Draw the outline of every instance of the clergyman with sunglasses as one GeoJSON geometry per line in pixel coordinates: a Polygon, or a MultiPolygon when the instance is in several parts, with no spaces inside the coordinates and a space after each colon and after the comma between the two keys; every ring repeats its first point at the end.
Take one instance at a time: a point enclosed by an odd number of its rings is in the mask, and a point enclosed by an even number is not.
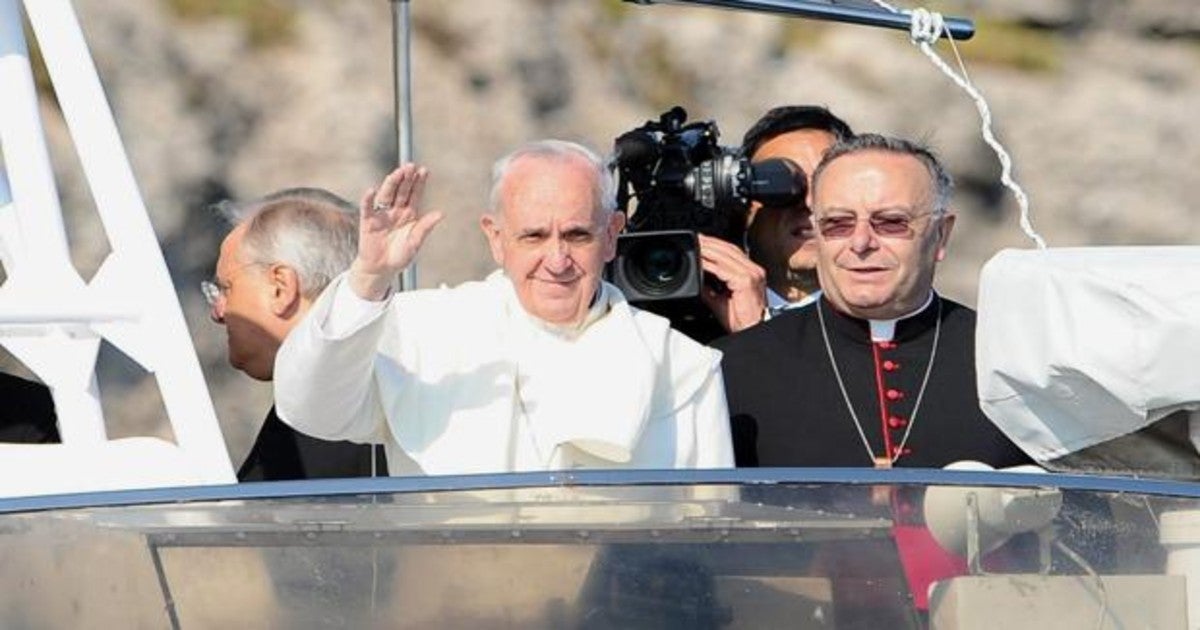
{"type": "Polygon", "coordinates": [[[975,312],[933,290],[935,267],[942,259],[956,218],[949,206],[953,181],[931,150],[909,141],[867,133],[839,142],[826,153],[813,174],[813,205],[818,277],[823,294],[816,307],[793,310],[713,344],[724,352],[723,364],[738,466],[941,467],[958,460],[975,460],[1001,467],[1032,462],[983,415],[977,399],[974,360],[975,312]]]}
{"type": "MultiPolygon", "coordinates": [[[[302,318],[330,280],[349,267],[357,252],[357,208],[331,192],[314,188],[292,188],[275,192],[253,202],[217,204],[218,213],[233,228],[223,240],[213,279],[200,285],[210,308],[210,318],[226,328],[230,364],[256,380],[273,381],[275,357],[284,338],[302,318]]],[[[382,448],[347,442],[324,441],[301,433],[282,422],[272,408],[264,421],[251,450],[238,472],[239,481],[263,481],[386,475],[386,465],[382,448]]]]}

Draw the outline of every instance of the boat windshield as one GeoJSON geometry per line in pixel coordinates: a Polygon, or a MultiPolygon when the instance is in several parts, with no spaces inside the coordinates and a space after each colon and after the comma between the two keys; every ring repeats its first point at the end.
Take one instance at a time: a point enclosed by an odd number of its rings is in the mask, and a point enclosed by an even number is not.
{"type": "Polygon", "coordinates": [[[1182,627],[1186,619],[1186,576],[1200,504],[1181,484],[1103,480],[1047,475],[953,474],[942,471],[766,471],[710,473],[546,474],[412,480],[388,479],[256,484],[186,490],[76,495],[74,506],[60,498],[0,502],[0,625],[9,628],[145,627],[426,628],[966,628],[1005,617],[1022,627],[1046,627],[1047,620],[1071,620],[1064,627],[1092,627],[1102,617],[1134,627],[1182,627]]]}

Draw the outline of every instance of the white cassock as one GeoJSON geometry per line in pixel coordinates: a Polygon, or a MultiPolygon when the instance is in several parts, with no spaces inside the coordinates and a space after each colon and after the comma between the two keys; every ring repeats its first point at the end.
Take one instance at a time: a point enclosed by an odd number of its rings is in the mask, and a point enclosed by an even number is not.
{"type": "Polygon", "coordinates": [[[382,302],[367,302],[354,295],[341,275],[328,287],[299,325],[289,335],[276,355],[275,393],[278,416],[299,431],[321,438],[386,443],[390,474],[460,474],[579,468],[721,468],[734,466],[719,352],[699,344],[670,328],[667,319],[630,307],[618,289],[605,283],[581,328],[568,330],[547,325],[525,313],[508,278],[499,270],[485,280],[448,288],[400,293],[382,302]]]}

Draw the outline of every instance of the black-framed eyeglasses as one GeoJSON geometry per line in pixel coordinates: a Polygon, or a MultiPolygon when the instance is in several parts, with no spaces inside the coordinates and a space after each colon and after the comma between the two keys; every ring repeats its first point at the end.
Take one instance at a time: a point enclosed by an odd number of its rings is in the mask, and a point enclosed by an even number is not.
{"type": "Polygon", "coordinates": [[[852,214],[841,214],[819,217],[814,217],[816,229],[824,238],[831,239],[849,238],[853,235],[859,222],[866,221],[876,235],[889,238],[911,238],[915,233],[915,223],[932,215],[931,211],[914,215],[899,211],[881,211],[862,217],[852,214]]]}

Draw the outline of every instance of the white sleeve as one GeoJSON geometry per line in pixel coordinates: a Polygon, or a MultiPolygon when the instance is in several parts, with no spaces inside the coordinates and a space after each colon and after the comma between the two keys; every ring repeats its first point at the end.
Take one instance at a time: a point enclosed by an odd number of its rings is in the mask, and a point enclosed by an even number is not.
{"type": "Polygon", "coordinates": [[[729,415],[722,374],[719,367],[712,371],[706,383],[689,404],[681,412],[691,414],[694,423],[696,444],[695,457],[692,467],[701,469],[724,468],[731,468],[735,466],[729,415]]]}
{"type": "Polygon", "coordinates": [[[382,313],[390,303],[391,290],[384,300],[376,301],[365,300],[354,293],[348,282],[341,281],[331,284],[333,302],[324,318],[319,324],[324,332],[332,338],[340,338],[348,335],[356,329],[361,327],[382,313]]]}
{"type": "Polygon", "coordinates": [[[374,365],[386,318],[384,314],[391,301],[371,302],[360,299],[347,287],[344,274],[333,281],[302,320],[287,336],[280,348],[275,361],[274,388],[277,414],[285,422],[299,431],[322,439],[370,442],[378,438],[382,415],[379,411],[377,387],[374,382],[374,365]]]}

